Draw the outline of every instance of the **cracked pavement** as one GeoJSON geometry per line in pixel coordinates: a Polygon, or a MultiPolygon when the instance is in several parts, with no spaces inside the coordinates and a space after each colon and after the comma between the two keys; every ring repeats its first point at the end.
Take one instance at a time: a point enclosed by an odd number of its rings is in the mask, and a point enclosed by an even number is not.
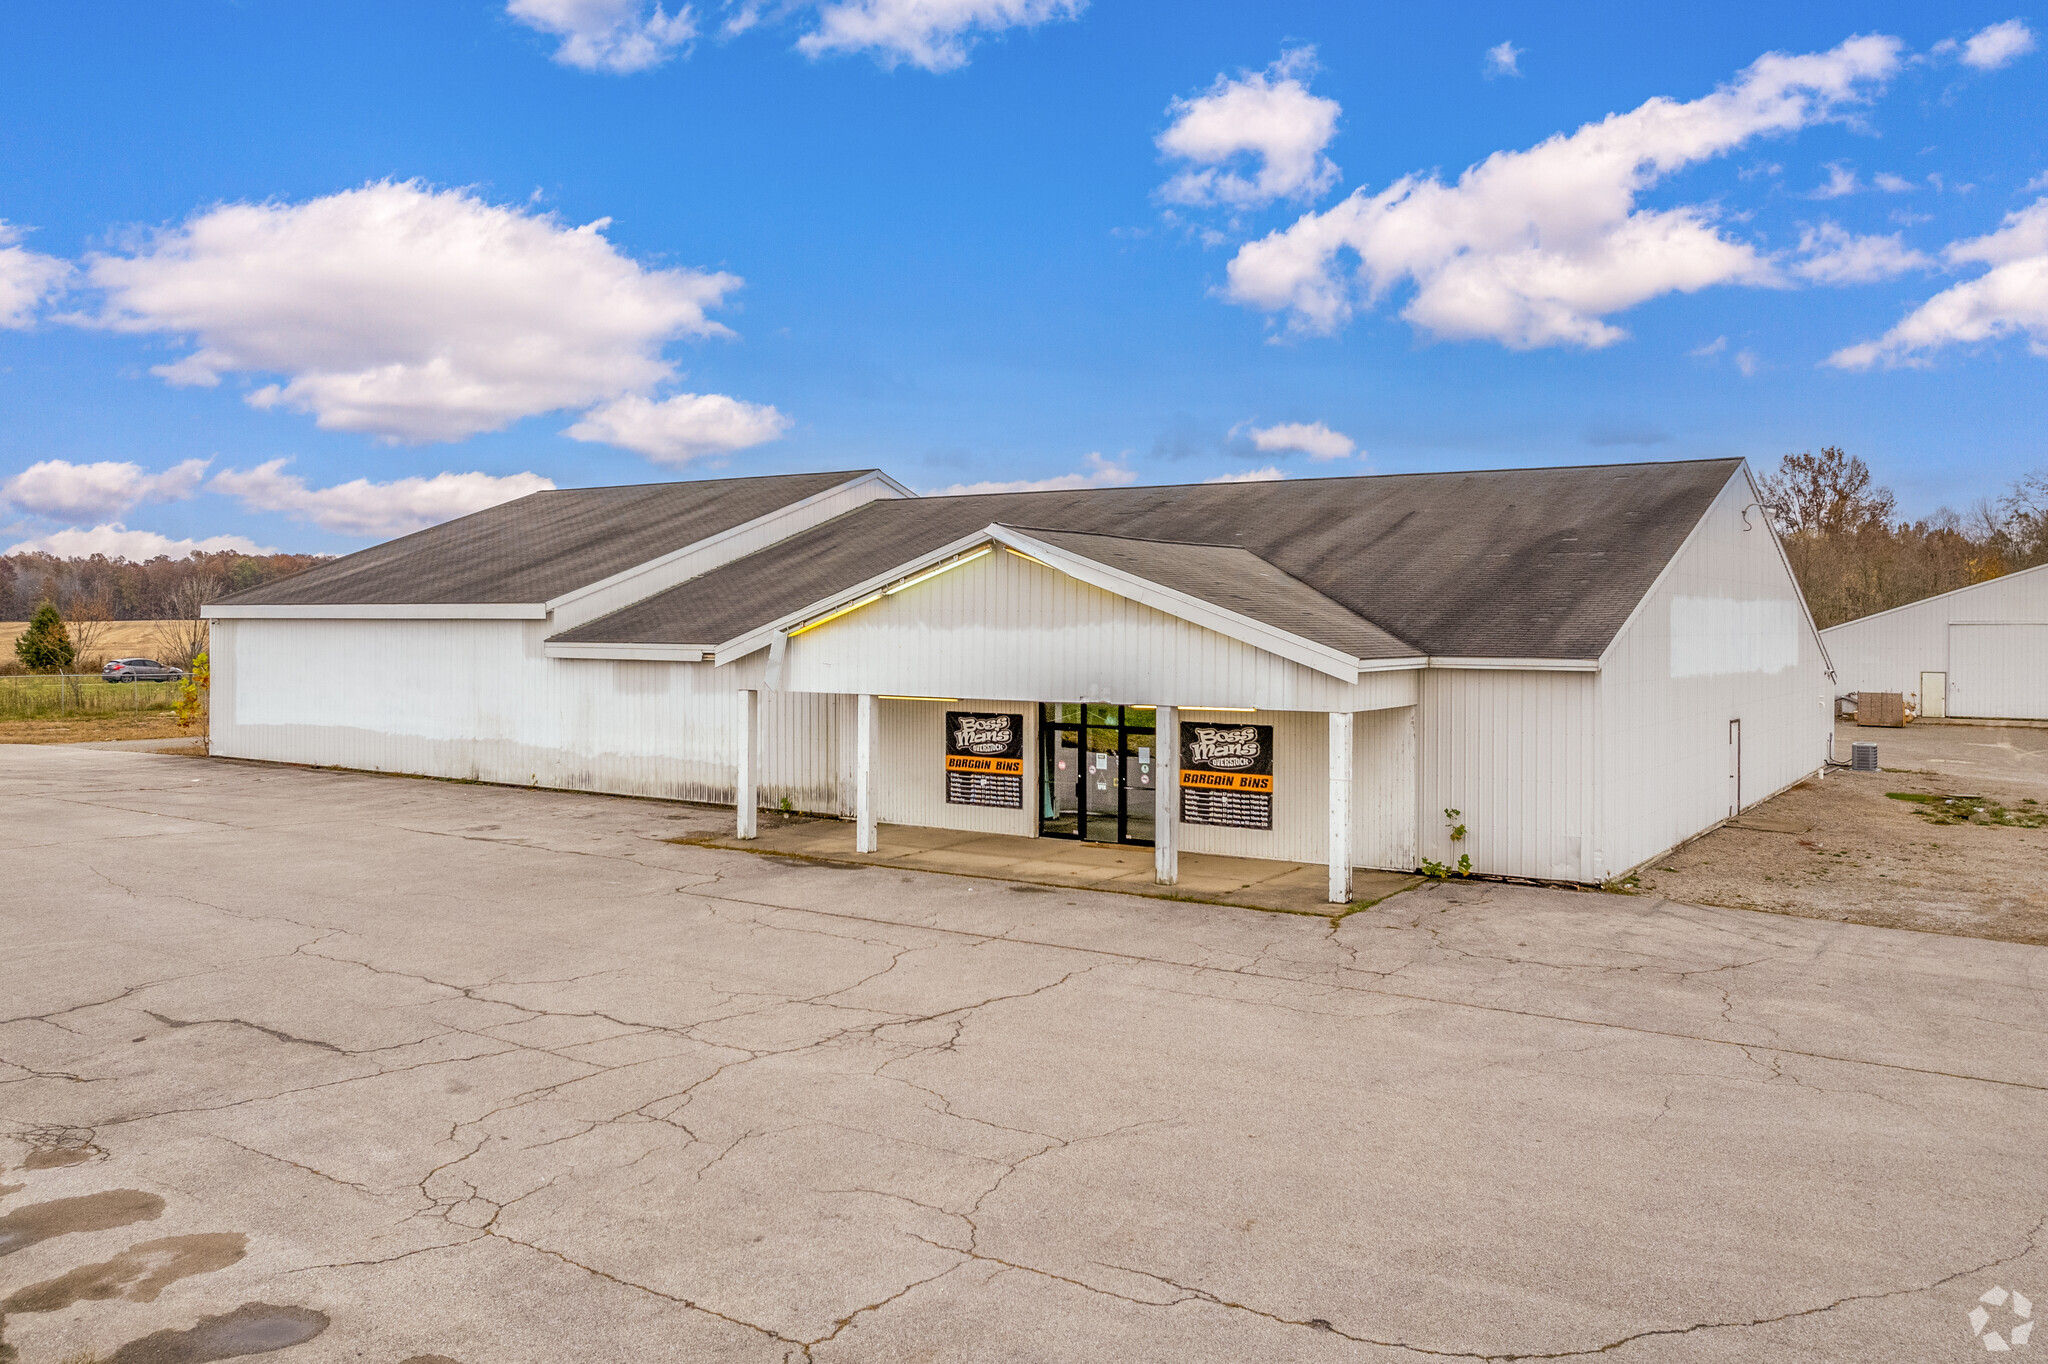
{"type": "Polygon", "coordinates": [[[666,841],[723,828],[729,815],[696,807],[123,752],[15,747],[0,750],[0,1298],[21,1364],[51,1364],[262,1304],[324,1325],[280,1359],[916,1361],[1573,1359],[1794,1361],[1973,1358],[1967,1312],[1994,1282],[2048,1301],[2048,949],[1606,895],[1494,885],[1431,885],[1336,922],[1207,905],[762,857],[666,841]],[[244,1246],[141,1295],[54,1290],[209,1235],[244,1246]]]}

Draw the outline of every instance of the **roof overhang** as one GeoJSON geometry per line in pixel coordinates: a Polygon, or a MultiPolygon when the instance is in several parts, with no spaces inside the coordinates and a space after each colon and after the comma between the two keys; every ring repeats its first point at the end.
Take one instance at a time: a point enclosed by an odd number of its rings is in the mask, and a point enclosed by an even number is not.
{"type": "Polygon", "coordinates": [[[543,620],[549,615],[546,603],[441,603],[405,604],[209,605],[201,607],[202,619],[444,620],[543,620]]]}
{"type": "Polygon", "coordinates": [[[1490,657],[1479,656],[1465,657],[1431,656],[1426,666],[1439,669],[1598,672],[1602,665],[1600,659],[1569,659],[1490,657]]]}
{"type": "Polygon", "coordinates": [[[714,655],[709,646],[661,644],[588,644],[547,642],[544,646],[545,656],[549,658],[700,663],[712,661],[714,655]]]}

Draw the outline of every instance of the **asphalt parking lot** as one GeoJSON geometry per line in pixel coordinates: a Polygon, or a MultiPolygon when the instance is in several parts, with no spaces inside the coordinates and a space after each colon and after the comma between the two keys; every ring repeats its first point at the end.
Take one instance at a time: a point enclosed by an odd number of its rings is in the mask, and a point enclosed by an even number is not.
{"type": "MultiPolygon", "coordinates": [[[[1968,1314],[1993,1287],[2048,1303],[2048,948],[1622,896],[1491,885],[1426,886],[1339,921],[867,867],[838,867],[667,842],[730,816],[649,802],[288,769],[146,753],[15,747],[0,751],[0,1313],[21,1364],[219,1360],[277,1346],[278,1361],[1277,1361],[1562,1358],[1693,1361],[1938,1360],[1983,1355],[1968,1314]]],[[[2022,1324],[2002,1296],[1986,1330],[2022,1324]]]]}

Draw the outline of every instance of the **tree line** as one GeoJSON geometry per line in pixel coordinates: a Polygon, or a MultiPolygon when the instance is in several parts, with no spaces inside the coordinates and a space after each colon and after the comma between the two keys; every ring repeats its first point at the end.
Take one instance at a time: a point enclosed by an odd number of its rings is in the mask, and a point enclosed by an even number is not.
{"type": "Polygon", "coordinates": [[[300,554],[247,555],[231,552],[196,553],[182,560],[161,556],[140,563],[104,555],[67,559],[40,552],[0,556],[0,620],[28,621],[45,601],[53,604],[65,620],[88,617],[110,621],[196,618],[198,606],[213,598],[292,574],[324,561],[327,556],[300,554]]]}
{"type": "Polygon", "coordinates": [[[1759,490],[1818,626],[1823,628],[2048,562],[2048,470],[2019,477],[2001,497],[1981,500],[1964,514],[1945,507],[1917,520],[1898,516],[1893,491],[1877,483],[1863,460],[1831,445],[1819,451],[1784,455],[1776,471],[1762,475],[1759,490]]]}

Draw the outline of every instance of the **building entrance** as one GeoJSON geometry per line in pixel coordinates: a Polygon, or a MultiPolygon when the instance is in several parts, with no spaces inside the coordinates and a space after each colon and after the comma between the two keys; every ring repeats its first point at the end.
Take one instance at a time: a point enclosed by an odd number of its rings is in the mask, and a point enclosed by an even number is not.
{"type": "Polygon", "coordinates": [[[1154,841],[1156,789],[1161,776],[1153,707],[1086,704],[1047,703],[1040,706],[1041,761],[1040,832],[1043,836],[1150,846],[1154,841]]]}

